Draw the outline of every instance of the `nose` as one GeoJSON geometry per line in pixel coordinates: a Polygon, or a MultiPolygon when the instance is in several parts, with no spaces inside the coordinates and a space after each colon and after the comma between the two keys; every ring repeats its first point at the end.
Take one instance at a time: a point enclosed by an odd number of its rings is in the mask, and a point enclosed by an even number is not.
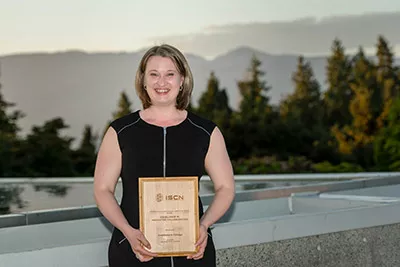
{"type": "Polygon", "coordinates": [[[157,84],[160,86],[162,86],[166,84],[166,79],[164,75],[160,75],[159,80],[158,78],[157,84]]]}

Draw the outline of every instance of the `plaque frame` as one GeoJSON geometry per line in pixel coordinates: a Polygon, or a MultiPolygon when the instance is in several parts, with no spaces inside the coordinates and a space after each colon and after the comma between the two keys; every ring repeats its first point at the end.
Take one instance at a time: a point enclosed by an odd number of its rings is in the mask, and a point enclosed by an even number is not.
{"type": "MultiPolygon", "coordinates": [[[[194,254],[198,251],[198,247],[194,246],[194,242],[198,241],[199,233],[199,211],[198,188],[198,177],[194,176],[177,176],[175,177],[139,177],[139,212],[140,230],[152,246],[152,249],[146,249],[157,254],[157,257],[186,256],[194,254]],[[191,189],[190,198],[192,198],[193,205],[192,210],[189,210],[189,216],[194,223],[189,225],[189,230],[192,234],[191,238],[188,239],[193,242],[193,249],[186,249],[168,250],[160,251],[154,250],[154,244],[156,240],[151,238],[150,235],[146,235],[147,231],[155,231],[153,227],[145,223],[146,219],[145,218],[147,214],[151,211],[152,205],[145,204],[146,194],[152,194],[146,191],[145,187],[148,188],[153,186],[162,187],[162,190],[168,190],[161,185],[177,183],[186,183],[191,189]]],[[[175,192],[170,192],[176,194],[176,189],[175,192]]],[[[184,193],[188,195],[188,192],[184,193]]],[[[158,196],[154,196],[155,199],[158,196]]]]}

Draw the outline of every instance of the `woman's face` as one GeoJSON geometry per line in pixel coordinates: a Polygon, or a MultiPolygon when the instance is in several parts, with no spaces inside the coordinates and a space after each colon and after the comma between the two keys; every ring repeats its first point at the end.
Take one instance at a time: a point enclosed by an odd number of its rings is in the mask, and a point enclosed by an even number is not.
{"type": "Polygon", "coordinates": [[[147,93],[151,101],[152,105],[157,105],[166,106],[171,105],[176,106],[176,99],[179,93],[180,87],[182,86],[184,78],[178,71],[175,65],[169,57],[153,56],[149,58],[147,63],[145,72],[144,83],[147,93]]]}

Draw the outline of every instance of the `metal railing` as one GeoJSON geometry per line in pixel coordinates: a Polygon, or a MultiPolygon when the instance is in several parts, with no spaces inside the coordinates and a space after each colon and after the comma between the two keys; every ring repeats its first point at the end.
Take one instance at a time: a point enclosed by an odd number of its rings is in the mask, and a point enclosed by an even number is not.
{"type": "MultiPolygon", "coordinates": [[[[243,183],[244,182],[286,182],[295,181],[299,182],[306,181],[338,181],[358,179],[371,178],[385,177],[400,176],[400,172],[359,172],[357,173],[315,173],[293,174],[265,174],[243,175],[235,175],[235,182],[243,183]]],[[[28,177],[14,177],[12,178],[8,177],[0,178],[0,185],[9,184],[42,184],[87,183],[93,183],[93,177],[38,177],[32,178],[28,177]]],[[[202,182],[212,182],[209,176],[205,175],[201,179],[202,182]]]]}
{"type": "MultiPolygon", "coordinates": [[[[309,192],[316,192],[320,193],[356,189],[381,186],[400,184],[400,173],[393,173],[384,176],[380,173],[379,175],[366,177],[359,175],[354,175],[346,180],[342,177],[337,182],[324,182],[306,185],[288,186],[279,187],[264,189],[260,189],[237,192],[235,196],[235,202],[239,202],[270,199],[276,198],[289,197],[294,193],[309,192]]],[[[0,216],[0,228],[20,226],[55,222],[102,217],[102,215],[94,204],[90,206],[74,207],[60,209],[35,211],[29,212],[24,212],[17,214],[6,215],[0,216]]],[[[212,202],[213,194],[201,195],[203,205],[207,206],[212,202]]],[[[241,177],[243,181],[245,177],[241,177]]],[[[264,179],[270,179],[270,177],[264,179]]]]}

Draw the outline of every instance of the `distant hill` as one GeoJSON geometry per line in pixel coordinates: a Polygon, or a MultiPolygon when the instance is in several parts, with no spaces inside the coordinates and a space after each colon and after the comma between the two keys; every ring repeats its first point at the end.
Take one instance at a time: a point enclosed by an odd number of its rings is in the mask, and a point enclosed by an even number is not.
{"type": "MultiPolygon", "coordinates": [[[[49,54],[43,53],[12,55],[0,57],[1,69],[0,81],[3,86],[2,90],[6,100],[17,103],[17,107],[28,115],[20,122],[24,133],[28,132],[33,124],[41,124],[46,120],[59,116],[63,117],[70,128],[65,133],[80,140],[83,129],[85,124],[91,124],[95,131],[102,132],[106,123],[111,117],[117,106],[117,102],[121,91],[125,90],[134,102],[133,106],[134,110],[141,108],[134,89],[134,77],[138,63],[144,51],[132,53],[87,53],[79,51],[69,51],[49,54]]],[[[220,80],[221,86],[227,89],[232,107],[236,108],[239,101],[239,95],[236,82],[243,78],[249,65],[253,53],[262,61],[262,70],[266,72],[265,80],[272,88],[269,94],[273,103],[278,103],[281,97],[293,91],[291,76],[296,67],[298,55],[271,55],[246,47],[240,47],[212,60],[207,60],[199,56],[188,54],[187,57],[195,77],[195,86],[192,103],[197,106],[197,100],[206,87],[207,80],[212,70],[220,80]]],[[[325,83],[325,70],[326,58],[322,57],[307,58],[311,63],[317,78],[324,89],[325,83]]]]}

